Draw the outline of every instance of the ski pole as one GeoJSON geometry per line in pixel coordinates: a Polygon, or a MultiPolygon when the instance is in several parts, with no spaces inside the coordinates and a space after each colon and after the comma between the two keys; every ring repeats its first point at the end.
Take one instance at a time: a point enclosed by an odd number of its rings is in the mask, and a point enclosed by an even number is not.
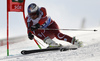
{"type": "Polygon", "coordinates": [[[43,46],[44,48],[45,46],[38,41],[37,42],[43,46]]]}
{"type": "Polygon", "coordinates": [[[92,30],[88,30],[80,29],[53,29],[47,28],[45,29],[37,29],[40,30],[62,30],[73,31],[98,31],[96,29],[92,30]]]}
{"type": "Polygon", "coordinates": [[[36,43],[40,49],[42,49],[40,45],[38,43],[34,37],[35,44],[36,43]]]}

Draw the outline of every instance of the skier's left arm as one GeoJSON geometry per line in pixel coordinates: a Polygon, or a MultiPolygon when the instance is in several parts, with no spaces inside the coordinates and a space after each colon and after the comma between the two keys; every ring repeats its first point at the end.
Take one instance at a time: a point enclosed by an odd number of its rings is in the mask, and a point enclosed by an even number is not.
{"type": "Polygon", "coordinates": [[[40,28],[40,24],[38,23],[33,26],[31,26],[31,31],[35,31],[36,29],[40,28]]]}

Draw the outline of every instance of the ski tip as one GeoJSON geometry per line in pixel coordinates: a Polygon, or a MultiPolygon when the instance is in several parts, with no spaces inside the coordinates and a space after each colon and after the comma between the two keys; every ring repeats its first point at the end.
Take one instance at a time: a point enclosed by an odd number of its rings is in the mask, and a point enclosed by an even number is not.
{"type": "Polygon", "coordinates": [[[25,55],[25,51],[23,51],[25,50],[21,51],[21,54],[25,55]]]}
{"type": "Polygon", "coordinates": [[[94,31],[97,31],[95,28],[94,31]]]}

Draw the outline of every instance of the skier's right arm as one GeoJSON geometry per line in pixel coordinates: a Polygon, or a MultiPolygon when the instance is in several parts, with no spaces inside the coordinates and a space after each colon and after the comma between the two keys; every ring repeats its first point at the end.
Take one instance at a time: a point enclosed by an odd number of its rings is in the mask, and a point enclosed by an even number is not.
{"type": "Polygon", "coordinates": [[[34,39],[34,35],[32,33],[30,23],[28,23],[28,37],[30,40],[34,39]]]}
{"type": "Polygon", "coordinates": [[[25,21],[27,29],[28,37],[31,41],[34,37],[34,35],[33,35],[31,30],[32,22],[27,22],[28,18],[27,16],[25,20],[25,21]]]}

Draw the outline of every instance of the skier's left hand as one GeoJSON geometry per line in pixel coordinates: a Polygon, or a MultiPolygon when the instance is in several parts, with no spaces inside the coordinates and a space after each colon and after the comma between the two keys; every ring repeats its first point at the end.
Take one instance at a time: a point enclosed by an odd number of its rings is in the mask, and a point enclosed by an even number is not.
{"type": "Polygon", "coordinates": [[[37,25],[31,26],[31,31],[35,31],[36,29],[40,28],[40,24],[39,23],[35,24],[37,25]]]}

